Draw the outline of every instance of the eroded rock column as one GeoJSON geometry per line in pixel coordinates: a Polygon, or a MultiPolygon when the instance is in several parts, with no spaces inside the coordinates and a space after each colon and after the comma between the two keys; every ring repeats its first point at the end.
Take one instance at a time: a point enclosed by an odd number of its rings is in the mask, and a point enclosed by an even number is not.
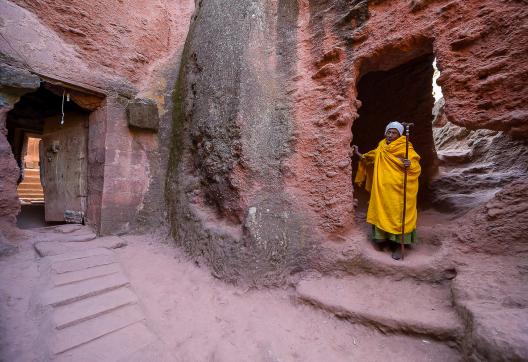
{"type": "Polygon", "coordinates": [[[295,75],[297,2],[288,0],[275,2],[242,1],[235,4],[222,1],[203,1],[197,10],[184,53],[177,93],[175,127],[172,157],[169,171],[168,192],[173,236],[193,256],[204,259],[212,268],[215,275],[230,281],[239,281],[251,284],[280,284],[291,271],[304,268],[316,236],[311,230],[310,220],[303,215],[303,209],[286,189],[284,161],[290,154],[293,141],[292,106],[288,93],[291,80],[295,75]]]}
{"type": "Polygon", "coordinates": [[[11,146],[7,139],[7,133],[6,122],[7,114],[13,107],[23,94],[36,90],[40,84],[40,79],[34,75],[25,70],[4,64],[0,65],[0,171],[0,223],[7,223],[13,226],[16,220],[16,216],[20,211],[20,203],[17,193],[17,181],[20,174],[20,170],[12,152],[11,146]]]}

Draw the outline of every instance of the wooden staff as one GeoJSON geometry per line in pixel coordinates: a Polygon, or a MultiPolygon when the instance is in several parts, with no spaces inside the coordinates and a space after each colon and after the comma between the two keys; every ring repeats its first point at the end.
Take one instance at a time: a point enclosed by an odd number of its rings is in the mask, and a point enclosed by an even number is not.
{"type": "MultiPolygon", "coordinates": [[[[401,237],[400,241],[401,247],[401,260],[404,261],[404,242],[405,228],[406,206],[406,197],[407,191],[406,193],[407,179],[407,167],[404,166],[404,178],[403,201],[402,223],[401,230],[401,237]]],[[[412,123],[401,123],[405,126],[406,143],[405,160],[409,159],[408,158],[409,146],[409,127],[415,125],[412,123]]]]}

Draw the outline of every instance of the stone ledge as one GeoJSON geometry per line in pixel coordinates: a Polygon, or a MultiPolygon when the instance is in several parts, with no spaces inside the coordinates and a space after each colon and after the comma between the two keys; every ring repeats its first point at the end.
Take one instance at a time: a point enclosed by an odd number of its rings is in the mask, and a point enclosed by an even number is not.
{"type": "Polygon", "coordinates": [[[157,106],[155,102],[149,99],[132,99],[128,105],[126,110],[127,112],[127,118],[129,127],[150,130],[154,131],[158,131],[159,127],[159,116],[157,106]]]}
{"type": "Polygon", "coordinates": [[[40,79],[38,76],[34,75],[27,70],[0,63],[0,90],[9,90],[18,94],[20,91],[20,95],[29,91],[36,90],[40,85],[40,79]]]}
{"type": "Polygon", "coordinates": [[[441,284],[432,284],[408,280],[392,280],[382,279],[371,276],[356,276],[342,279],[330,277],[325,277],[321,279],[303,280],[297,286],[297,299],[352,322],[374,327],[386,333],[407,334],[418,335],[438,340],[458,342],[463,334],[464,326],[451,305],[451,297],[449,288],[441,284]]]}

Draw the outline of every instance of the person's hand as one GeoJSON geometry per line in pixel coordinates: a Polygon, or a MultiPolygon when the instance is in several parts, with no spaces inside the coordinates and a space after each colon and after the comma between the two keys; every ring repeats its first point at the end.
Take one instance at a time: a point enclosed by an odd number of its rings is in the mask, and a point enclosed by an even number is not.
{"type": "Polygon", "coordinates": [[[404,167],[407,168],[411,166],[411,161],[408,159],[402,159],[404,167]]]}
{"type": "Polygon", "coordinates": [[[352,148],[352,150],[353,154],[357,155],[359,157],[363,156],[359,153],[358,147],[357,145],[353,145],[352,148]]]}

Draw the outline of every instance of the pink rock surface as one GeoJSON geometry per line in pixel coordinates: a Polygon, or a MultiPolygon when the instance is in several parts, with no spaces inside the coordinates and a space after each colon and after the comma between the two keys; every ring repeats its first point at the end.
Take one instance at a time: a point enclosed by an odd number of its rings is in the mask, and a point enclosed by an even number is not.
{"type": "Polygon", "coordinates": [[[197,9],[183,58],[175,106],[177,132],[169,169],[168,194],[172,231],[177,242],[196,258],[204,257],[217,275],[230,281],[263,284],[281,283],[285,275],[320,263],[317,247],[333,241],[353,243],[359,229],[354,223],[354,193],[351,176],[350,143],[363,138],[381,140],[388,104],[405,109],[406,120],[416,123],[412,138],[423,157],[423,191],[437,170],[431,121],[433,58],[437,59],[445,102],[443,112],[447,121],[470,128],[490,128],[514,136],[527,135],[524,99],[527,95],[525,67],[527,53],[522,21],[528,10],[518,2],[472,1],[381,1],[347,3],[315,1],[292,3],[269,2],[253,8],[247,2],[235,9],[229,3],[205,2],[197,9]],[[362,113],[367,109],[380,110],[369,118],[362,113]],[[389,75],[398,81],[387,88],[389,75]],[[362,121],[367,122],[355,133],[354,128],[362,121]],[[363,88],[361,83],[370,77],[370,84],[363,88]],[[242,18],[244,12],[251,14],[249,19],[242,18]]]}
{"type": "Polygon", "coordinates": [[[189,0],[175,1],[165,1],[154,3],[150,1],[136,1],[132,3],[112,2],[101,0],[94,2],[73,1],[66,4],[61,1],[35,1],[17,0],[13,2],[31,11],[66,43],[74,48],[86,64],[101,73],[114,73],[137,84],[147,74],[148,68],[174,50],[176,44],[181,45],[189,24],[190,15],[194,7],[194,2],[189,0]]]}
{"type": "Polygon", "coordinates": [[[20,174],[20,170],[14,158],[10,145],[7,140],[7,130],[5,127],[5,119],[8,109],[4,108],[0,108],[0,169],[2,170],[0,174],[0,219],[5,219],[4,222],[14,224],[15,220],[15,216],[20,210],[20,203],[16,188],[18,179],[20,174]]]}

